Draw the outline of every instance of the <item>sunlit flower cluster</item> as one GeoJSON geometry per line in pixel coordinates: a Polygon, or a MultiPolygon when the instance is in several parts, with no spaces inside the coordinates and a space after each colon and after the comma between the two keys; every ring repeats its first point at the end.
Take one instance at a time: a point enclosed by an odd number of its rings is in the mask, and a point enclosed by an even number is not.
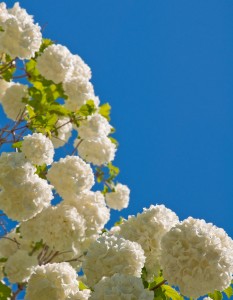
{"type": "Polygon", "coordinates": [[[32,16],[28,15],[25,9],[22,9],[19,5],[19,3],[15,3],[12,9],[7,9],[5,3],[0,3],[0,25],[2,29],[0,32],[0,51],[9,54],[13,58],[18,57],[22,59],[29,59],[34,56],[35,52],[39,50],[42,40],[42,36],[40,31],[40,27],[34,23],[32,16]]]}
{"type": "Polygon", "coordinates": [[[217,290],[221,291],[227,288],[230,284],[232,279],[233,265],[233,240],[226,234],[224,230],[202,220],[196,219],[190,217],[174,227],[163,237],[161,245],[162,249],[161,260],[161,265],[163,269],[163,274],[170,284],[174,285],[178,285],[182,293],[187,296],[196,298],[204,295],[209,292],[213,292],[217,290]]]}

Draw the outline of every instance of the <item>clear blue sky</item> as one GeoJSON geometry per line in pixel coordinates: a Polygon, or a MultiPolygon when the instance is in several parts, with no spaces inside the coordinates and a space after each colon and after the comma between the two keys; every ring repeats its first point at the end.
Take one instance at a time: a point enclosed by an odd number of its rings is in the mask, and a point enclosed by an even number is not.
{"type": "MultiPolygon", "coordinates": [[[[109,102],[112,106],[112,123],[117,129],[116,137],[120,143],[116,163],[121,169],[119,180],[131,187],[131,203],[129,209],[122,212],[121,215],[135,214],[151,204],[162,203],[174,210],[181,219],[191,216],[205,219],[223,228],[233,237],[232,219],[233,215],[233,4],[232,0],[176,0],[75,0],[32,0],[21,0],[21,4],[29,13],[34,15],[37,22],[42,26],[46,24],[44,35],[66,46],[74,53],[78,53],[92,68],[95,89],[102,102],[109,102]]],[[[7,1],[11,7],[14,1],[7,1]]]]}

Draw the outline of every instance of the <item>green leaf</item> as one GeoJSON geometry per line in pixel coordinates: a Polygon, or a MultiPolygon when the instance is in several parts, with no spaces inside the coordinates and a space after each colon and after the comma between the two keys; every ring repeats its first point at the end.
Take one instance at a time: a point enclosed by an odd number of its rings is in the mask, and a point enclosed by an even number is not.
{"type": "Polygon", "coordinates": [[[176,290],[171,287],[172,286],[166,285],[165,284],[161,286],[161,288],[165,295],[170,299],[175,300],[180,300],[184,298],[176,291],[176,290]]]}
{"type": "Polygon", "coordinates": [[[114,226],[118,226],[122,224],[124,220],[124,218],[122,217],[120,217],[119,221],[115,222],[114,225],[114,226]]]}
{"type": "Polygon", "coordinates": [[[109,122],[110,121],[110,117],[111,107],[109,104],[110,103],[106,103],[102,105],[99,107],[99,114],[106,118],[109,122]]]}
{"type": "Polygon", "coordinates": [[[14,148],[20,149],[22,146],[22,141],[19,141],[12,144],[13,149],[14,148]]]}
{"type": "Polygon", "coordinates": [[[107,166],[109,170],[110,179],[113,179],[114,178],[119,174],[120,170],[119,168],[115,166],[114,166],[111,162],[107,164],[107,166]]]}
{"type": "Polygon", "coordinates": [[[10,298],[11,294],[11,290],[8,286],[1,282],[0,283],[0,300],[8,300],[6,299],[10,298]]]}
{"type": "Polygon", "coordinates": [[[82,281],[79,281],[79,290],[82,290],[80,291],[87,289],[88,289],[88,285],[87,287],[82,281]]]}
{"type": "Polygon", "coordinates": [[[49,39],[43,38],[43,41],[41,47],[40,45],[40,49],[39,52],[43,52],[47,47],[53,44],[53,41],[49,39]]]}
{"type": "Polygon", "coordinates": [[[221,292],[217,291],[214,291],[214,293],[209,293],[208,296],[214,300],[222,300],[223,296],[221,292]]]}
{"type": "Polygon", "coordinates": [[[4,263],[5,262],[9,259],[4,257],[3,257],[1,258],[0,259],[0,263],[4,263]]]}
{"type": "Polygon", "coordinates": [[[96,110],[95,105],[93,100],[89,100],[85,103],[87,104],[82,105],[80,109],[79,109],[77,113],[78,113],[78,115],[87,117],[88,116],[93,114],[96,110]]]}
{"type": "Polygon", "coordinates": [[[231,286],[228,287],[228,288],[223,291],[229,299],[230,298],[231,298],[232,295],[233,297],[233,287],[231,286]]]}
{"type": "Polygon", "coordinates": [[[118,147],[119,146],[118,141],[112,137],[109,137],[109,138],[113,144],[117,145],[115,146],[118,147]]]}
{"type": "Polygon", "coordinates": [[[41,178],[44,179],[46,179],[47,170],[47,166],[48,165],[44,164],[40,166],[37,166],[37,169],[35,173],[36,174],[41,178]]]}

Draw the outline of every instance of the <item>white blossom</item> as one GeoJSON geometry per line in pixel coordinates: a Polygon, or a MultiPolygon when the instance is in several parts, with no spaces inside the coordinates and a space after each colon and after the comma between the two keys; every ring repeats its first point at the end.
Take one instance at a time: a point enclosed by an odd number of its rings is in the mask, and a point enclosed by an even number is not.
{"type": "Polygon", "coordinates": [[[124,220],[122,224],[120,224],[120,230],[119,234],[125,238],[129,240],[134,241],[140,244],[145,252],[146,260],[145,266],[147,270],[148,275],[148,279],[151,279],[153,275],[157,276],[160,270],[159,258],[161,254],[161,240],[165,233],[169,231],[174,225],[178,223],[178,218],[176,214],[172,211],[168,209],[163,205],[151,205],[149,209],[144,208],[142,213],[136,216],[129,216],[128,220],[124,220]]]}
{"type": "Polygon", "coordinates": [[[72,55],[71,60],[71,65],[66,75],[66,77],[64,81],[71,78],[83,78],[83,80],[89,81],[91,78],[91,70],[90,68],[83,60],[79,55],[72,55]]]}
{"type": "Polygon", "coordinates": [[[22,59],[29,59],[34,56],[35,52],[38,51],[42,42],[42,36],[40,31],[40,27],[36,24],[34,24],[33,17],[27,14],[26,10],[21,8],[18,2],[14,4],[12,9],[6,10],[6,5],[3,3],[1,3],[0,14],[0,26],[2,27],[3,31],[0,32],[0,51],[4,52],[8,54],[13,58],[18,57],[22,59]]]}
{"type": "Polygon", "coordinates": [[[80,214],[85,218],[86,222],[86,236],[93,236],[97,237],[96,233],[100,233],[104,226],[110,219],[110,214],[109,210],[106,206],[103,194],[100,192],[85,191],[76,196],[72,196],[64,202],[75,207],[80,214]]]}
{"type": "Polygon", "coordinates": [[[94,290],[89,299],[92,300],[108,299],[115,300],[154,300],[154,295],[153,291],[150,291],[144,288],[143,284],[141,279],[133,276],[122,274],[115,274],[111,277],[105,277],[94,286],[94,290]]]}
{"type": "Polygon", "coordinates": [[[2,96],[1,101],[5,114],[6,112],[7,117],[13,120],[15,120],[20,117],[23,113],[25,109],[25,103],[22,102],[22,99],[28,97],[28,93],[27,86],[22,84],[16,83],[12,83],[5,91],[4,95],[2,96]]]}
{"type": "Polygon", "coordinates": [[[67,251],[73,251],[77,256],[83,253],[82,244],[85,240],[86,237],[85,232],[86,231],[85,220],[82,215],[80,215],[75,207],[61,203],[57,206],[52,206],[42,211],[42,212],[26,222],[21,223],[21,233],[24,238],[33,240],[34,241],[39,241],[41,238],[50,248],[60,252],[67,251]],[[60,237],[62,232],[62,238],[60,237]]]}
{"type": "Polygon", "coordinates": [[[67,143],[70,137],[71,137],[72,125],[69,118],[67,117],[63,117],[59,119],[58,120],[56,124],[57,134],[53,134],[51,140],[55,148],[58,148],[62,146],[66,143],[67,143]]]}
{"type": "Polygon", "coordinates": [[[34,216],[45,208],[49,206],[50,202],[53,198],[52,191],[52,186],[48,184],[46,180],[42,179],[36,174],[34,174],[36,169],[29,162],[24,159],[24,154],[15,152],[17,153],[2,153],[0,160],[0,166],[1,170],[0,179],[0,208],[12,219],[20,221],[24,221],[34,216]]]}
{"type": "MultiPolygon", "coordinates": [[[[5,79],[0,79],[0,103],[2,99],[2,98],[4,95],[6,91],[10,86],[14,84],[13,82],[9,82],[4,80],[5,79]]],[[[1,10],[1,5],[0,8],[1,10]]]]}
{"type": "Polygon", "coordinates": [[[28,287],[27,285],[25,300],[39,300],[37,299],[44,300],[66,300],[70,294],[75,294],[78,290],[78,282],[76,278],[76,273],[74,269],[67,263],[63,262],[64,263],[58,263],[48,264],[36,267],[35,271],[30,278],[28,282],[28,287]]]}
{"type": "Polygon", "coordinates": [[[7,275],[7,277],[10,281],[12,283],[20,282],[24,282],[28,280],[33,270],[38,264],[37,258],[35,255],[29,256],[27,251],[23,250],[17,250],[14,254],[10,256],[5,264],[5,271],[7,275]]]}
{"type": "Polygon", "coordinates": [[[51,80],[55,83],[57,84],[63,81],[64,80],[67,73],[72,64],[72,55],[68,49],[68,48],[59,44],[55,45],[52,45],[48,46],[37,60],[37,68],[42,76],[49,80],[51,80]]]}
{"type": "Polygon", "coordinates": [[[68,98],[65,102],[64,106],[68,109],[72,111],[74,111],[78,110],[81,106],[85,104],[87,100],[93,100],[95,104],[96,103],[95,98],[93,85],[88,81],[82,77],[68,77],[68,79],[63,82],[63,86],[65,93],[68,97],[68,98]]]}
{"type": "Polygon", "coordinates": [[[202,220],[196,219],[190,217],[174,227],[163,237],[162,242],[161,264],[163,271],[163,275],[168,281],[169,285],[177,285],[184,296],[197,298],[215,290],[222,291],[230,285],[232,277],[233,267],[233,240],[226,234],[224,230],[202,220]]]}
{"type": "Polygon", "coordinates": [[[40,165],[45,164],[50,165],[53,161],[54,152],[54,148],[52,143],[51,140],[41,133],[33,133],[32,135],[28,135],[23,138],[22,148],[21,149],[24,154],[29,161],[33,164],[40,165]]]}
{"type": "Polygon", "coordinates": [[[108,123],[107,119],[97,113],[94,114],[89,116],[88,115],[87,119],[80,122],[80,126],[77,128],[79,137],[83,139],[96,138],[104,136],[108,136],[111,131],[112,126],[108,123]]]}
{"type": "Polygon", "coordinates": [[[71,295],[66,299],[68,300],[88,300],[91,294],[91,291],[88,289],[84,289],[86,290],[79,291],[75,294],[71,295]]]}
{"type": "Polygon", "coordinates": [[[131,275],[138,277],[142,276],[141,275],[141,271],[144,265],[145,259],[144,252],[139,244],[126,240],[122,237],[112,236],[105,234],[92,243],[89,248],[83,265],[83,269],[85,274],[87,278],[87,282],[92,286],[98,282],[103,276],[111,276],[116,273],[119,273],[131,275]]]}
{"type": "Polygon", "coordinates": [[[61,158],[58,162],[54,162],[48,172],[47,177],[54,186],[56,190],[64,199],[69,198],[71,194],[77,194],[85,190],[90,190],[94,183],[94,176],[90,165],[85,163],[80,157],[76,156],[66,156],[65,158],[61,158]]]}
{"type": "MultiPolygon", "coordinates": [[[[78,152],[80,156],[81,157],[86,161],[95,165],[100,166],[104,164],[106,164],[114,160],[116,149],[116,148],[115,144],[111,142],[111,140],[107,137],[102,137],[100,138],[99,138],[83,140],[78,147],[78,152]]],[[[74,143],[75,147],[77,143],[77,139],[74,143]]]]}
{"type": "Polygon", "coordinates": [[[4,236],[5,237],[1,237],[0,242],[0,258],[7,258],[15,253],[18,249],[18,240],[19,236],[14,230],[12,231],[4,236]]]}
{"type": "Polygon", "coordinates": [[[129,201],[129,196],[130,192],[129,188],[125,185],[119,183],[114,187],[114,191],[106,194],[105,196],[107,205],[112,209],[121,210],[124,208],[128,207],[129,201]]]}

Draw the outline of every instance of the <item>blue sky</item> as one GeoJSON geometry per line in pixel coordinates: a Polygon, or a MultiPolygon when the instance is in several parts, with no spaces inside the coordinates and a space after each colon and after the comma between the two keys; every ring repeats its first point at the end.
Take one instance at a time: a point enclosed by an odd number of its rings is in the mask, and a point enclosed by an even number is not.
{"type": "MultiPolygon", "coordinates": [[[[112,107],[112,124],[117,130],[115,137],[121,142],[115,163],[122,169],[119,180],[131,187],[131,202],[129,208],[120,214],[124,216],[142,211],[142,207],[147,207],[151,204],[162,203],[176,212],[181,219],[191,216],[205,219],[223,228],[233,237],[232,215],[233,203],[233,20],[233,2],[229,0],[220,1],[214,0],[145,0],[119,0],[115,1],[103,0],[87,0],[83,1],[61,0],[54,1],[48,0],[21,0],[21,4],[29,13],[34,15],[36,20],[41,26],[45,25],[44,35],[68,47],[72,52],[80,55],[92,68],[94,87],[102,102],[109,102],[112,107]]],[[[7,1],[8,6],[12,6],[15,1],[7,1]]]]}

